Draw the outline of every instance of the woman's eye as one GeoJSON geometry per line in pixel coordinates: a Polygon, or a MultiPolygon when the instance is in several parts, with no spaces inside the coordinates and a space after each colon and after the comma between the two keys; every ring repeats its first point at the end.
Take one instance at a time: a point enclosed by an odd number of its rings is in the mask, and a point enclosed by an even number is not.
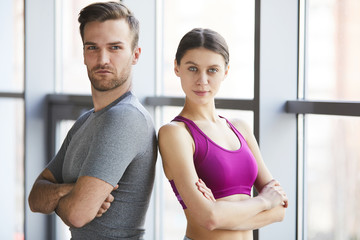
{"type": "Polygon", "coordinates": [[[210,73],[214,73],[218,72],[218,69],[214,68],[212,68],[208,70],[210,73]]]}
{"type": "Polygon", "coordinates": [[[197,68],[196,67],[189,67],[189,69],[188,67],[189,71],[195,71],[193,72],[197,71],[197,68]]]}

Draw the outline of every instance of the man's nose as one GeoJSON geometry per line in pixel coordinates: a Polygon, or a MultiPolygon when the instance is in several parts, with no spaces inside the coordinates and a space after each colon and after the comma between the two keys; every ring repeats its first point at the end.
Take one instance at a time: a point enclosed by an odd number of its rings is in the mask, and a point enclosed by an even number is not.
{"type": "Polygon", "coordinates": [[[98,59],[98,63],[102,65],[108,64],[110,62],[110,58],[109,54],[106,50],[102,50],[99,52],[98,59]]]}

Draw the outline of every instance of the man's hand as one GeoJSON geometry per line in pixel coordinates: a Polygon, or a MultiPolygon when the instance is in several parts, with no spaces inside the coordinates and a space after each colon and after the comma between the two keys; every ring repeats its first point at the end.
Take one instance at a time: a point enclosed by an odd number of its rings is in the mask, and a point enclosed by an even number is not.
{"type": "MultiPolygon", "coordinates": [[[[110,208],[111,204],[114,200],[114,198],[112,194],[110,193],[101,206],[98,212],[97,213],[96,217],[100,217],[110,208]]],[[[120,186],[116,185],[113,190],[114,191],[120,186]]]]}
{"type": "Polygon", "coordinates": [[[51,214],[56,208],[60,199],[68,194],[73,188],[75,184],[58,184],[55,178],[49,169],[44,169],[42,173],[38,177],[35,182],[29,195],[28,200],[30,209],[34,212],[38,212],[46,214],[51,214]]]}

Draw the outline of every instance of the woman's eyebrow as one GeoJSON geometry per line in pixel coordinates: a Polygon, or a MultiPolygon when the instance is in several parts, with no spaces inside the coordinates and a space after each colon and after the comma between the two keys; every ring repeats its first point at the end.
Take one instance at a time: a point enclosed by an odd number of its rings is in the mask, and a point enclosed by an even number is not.
{"type": "Polygon", "coordinates": [[[196,62],[191,61],[187,61],[187,62],[184,63],[186,64],[197,65],[199,64],[194,63],[196,62]]]}
{"type": "MultiPolygon", "coordinates": [[[[198,66],[199,64],[196,63],[192,61],[189,61],[185,62],[185,64],[194,65],[198,66]]],[[[212,64],[214,65],[210,65],[207,67],[215,67],[219,68],[221,66],[217,64],[212,64]]]]}

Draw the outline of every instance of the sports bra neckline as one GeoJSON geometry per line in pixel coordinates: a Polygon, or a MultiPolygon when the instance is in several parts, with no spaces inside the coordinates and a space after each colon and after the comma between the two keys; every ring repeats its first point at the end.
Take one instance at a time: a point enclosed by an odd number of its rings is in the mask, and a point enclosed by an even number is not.
{"type": "Polygon", "coordinates": [[[231,123],[231,122],[226,119],[226,118],[219,115],[220,118],[225,119],[230,129],[235,135],[237,137],[239,144],[240,142],[240,146],[238,149],[234,150],[230,150],[223,147],[218,144],[209,137],[199,128],[195,122],[189,119],[179,115],[174,118],[174,121],[178,121],[176,120],[179,119],[184,120],[188,122],[201,134],[212,144],[216,147],[221,149],[222,150],[227,152],[234,153],[242,151],[243,147],[243,143],[242,138],[240,134],[236,129],[231,123]]]}

